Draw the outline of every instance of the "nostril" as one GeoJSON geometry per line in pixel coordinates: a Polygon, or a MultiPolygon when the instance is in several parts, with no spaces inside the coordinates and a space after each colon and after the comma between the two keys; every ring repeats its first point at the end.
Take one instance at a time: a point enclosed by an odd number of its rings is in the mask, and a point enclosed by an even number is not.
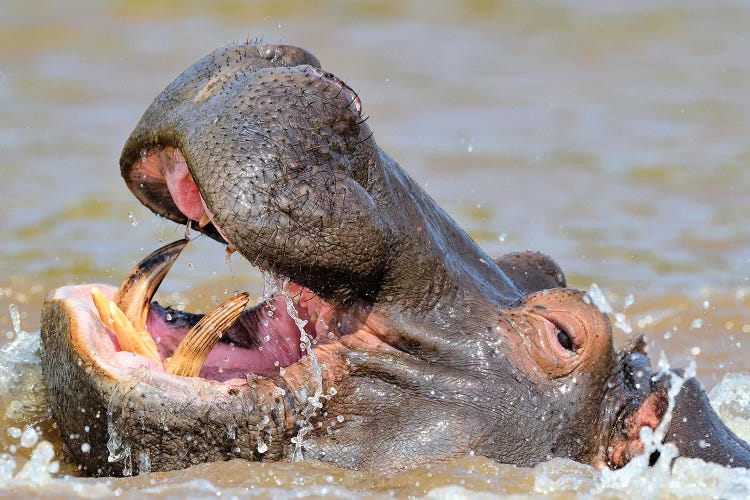
{"type": "Polygon", "coordinates": [[[568,334],[563,330],[558,329],[557,335],[557,339],[560,345],[565,349],[574,353],[575,353],[574,345],[572,340],[568,334]]]}

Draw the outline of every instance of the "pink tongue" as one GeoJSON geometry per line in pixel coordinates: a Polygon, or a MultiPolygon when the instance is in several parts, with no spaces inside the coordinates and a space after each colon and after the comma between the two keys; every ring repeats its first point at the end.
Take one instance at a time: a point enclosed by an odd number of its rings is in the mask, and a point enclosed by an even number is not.
{"type": "Polygon", "coordinates": [[[185,159],[178,150],[172,150],[174,151],[170,165],[165,168],[164,174],[168,189],[178,209],[190,219],[198,222],[204,214],[203,204],[200,194],[196,185],[191,179],[185,159]]]}

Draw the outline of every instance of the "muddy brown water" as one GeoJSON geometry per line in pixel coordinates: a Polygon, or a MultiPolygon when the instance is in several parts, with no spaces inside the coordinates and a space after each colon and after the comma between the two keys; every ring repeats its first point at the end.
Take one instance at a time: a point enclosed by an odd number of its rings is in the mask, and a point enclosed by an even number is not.
{"type": "MultiPolygon", "coordinates": [[[[184,229],[150,215],[125,188],[116,166],[121,146],[150,100],[184,68],[223,43],[250,38],[300,45],[312,50],[324,65],[358,91],[376,138],[491,255],[526,249],[542,250],[560,262],[573,286],[589,290],[595,282],[620,316],[617,344],[639,333],[647,334],[654,364],[663,350],[671,366],[685,366],[694,358],[700,380],[711,389],[727,374],[750,371],[750,140],[750,4],[743,2],[631,2],[617,6],[592,1],[500,2],[310,2],[286,4],[221,0],[213,3],[103,2],[3,2],[0,17],[0,347],[15,338],[8,307],[16,304],[24,331],[37,331],[41,302],[49,289],[69,283],[99,282],[118,283],[134,263],[160,243],[180,237],[184,229]]],[[[11,433],[33,423],[53,446],[63,475],[76,473],[60,454],[62,444],[43,408],[26,408],[40,391],[35,362],[12,364],[4,352],[0,370],[15,370],[17,389],[4,388],[0,404],[0,495],[68,496],[239,496],[430,496],[440,498],[502,494],[529,496],[628,495],[644,490],[631,476],[608,476],[571,462],[554,461],[532,469],[513,468],[477,456],[385,478],[312,463],[278,464],[221,463],[169,474],[153,474],[123,480],[33,479],[9,481],[4,468],[11,460],[18,471],[31,453],[11,433]]],[[[161,301],[201,312],[240,288],[260,295],[264,283],[258,273],[236,256],[227,264],[222,247],[200,238],[184,253],[162,287],[161,301]]],[[[651,477],[655,496],[747,495],[750,480],[741,473],[682,460],[674,472],[640,470],[632,477],[651,477]]],[[[749,411],[750,384],[738,396],[749,411]]]]}

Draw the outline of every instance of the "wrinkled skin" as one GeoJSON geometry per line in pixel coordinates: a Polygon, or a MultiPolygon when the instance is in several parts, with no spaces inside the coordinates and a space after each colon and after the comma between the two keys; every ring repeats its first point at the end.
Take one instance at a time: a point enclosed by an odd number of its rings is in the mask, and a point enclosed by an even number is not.
{"type": "MultiPolygon", "coordinates": [[[[641,342],[615,353],[609,322],[584,293],[568,288],[558,265],[540,253],[524,252],[491,260],[375,142],[355,91],[321,67],[313,55],[296,47],[243,44],[224,47],[196,63],[166,88],[149,107],[125,145],[120,162],[123,178],[140,201],[157,213],[179,223],[211,216],[202,232],[229,245],[261,270],[290,280],[290,290],[318,305],[296,308],[309,319],[316,357],[323,368],[323,406],[311,415],[306,398],[316,393],[309,355],[264,373],[253,372],[233,381],[168,376],[142,367],[137,376],[102,365],[102,356],[93,355],[96,334],[106,336],[106,328],[90,312],[84,290],[60,289],[50,295],[43,314],[44,374],[63,436],[86,434],[92,451],[82,454],[77,439],[69,438],[66,451],[91,474],[123,474],[123,461],[109,461],[107,420],[116,422],[137,471],[146,456],[149,470],[164,470],[238,456],[253,460],[281,460],[296,452],[290,440],[308,420],[310,424],[298,453],[345,467],[391,471],[474,453],[526,467],[559,456],[598,466],[620,467],[644,449],[637,434],[641,426],[657,427],[667,407],[666,377],[653,377],[641,342]],[[317,334],[324,319],[327,336],[317,334]]],[[[750,449],[717,419],[697,382],[691,379],[681,394],[668,435],[683,454],[735,466],[750,466],[750,449]],[[709,451],[697,444],[700,439],[711,439],[709,451]]],[[[244,334],[228,332],[227,337],[240,344],[244,334]]]]}

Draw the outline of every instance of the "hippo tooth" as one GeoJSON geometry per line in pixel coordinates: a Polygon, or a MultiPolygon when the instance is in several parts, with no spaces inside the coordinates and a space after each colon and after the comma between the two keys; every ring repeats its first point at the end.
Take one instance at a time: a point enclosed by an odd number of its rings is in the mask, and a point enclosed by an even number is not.
{"type": "Polygon", "coordinates": [[[200,228],[204,228],[205,226],[211,222],[211,221],[207,213],[204,212],[198,224],[200,228]]]}
{"type": "Polygon", "coordinates": [[[150,303],[160,284],[189,240],[181,239],[166,245],[153,252],[139,262],[125,279],[114,296],[114,302],[129,320],[137,331],[144,331],[150,303]]]}
{"type": "Polygon", "coordinates": [[[180,343],[171,359],[167,360],[166,371],[171,374],[189,377],[197,377],[208,355],[224,333],[239,317],[246,307],[249,301],[249,293],[243,292],[232,297],[207,314],[188,332],[180,343]]]}
{"type": "Polygon", "coordinates": [[[122,311],[115,303],[108,300],[104,296],[95,286],[91,290],[91,296],[103,323],[109,327],[114,333],[122,350],[130,352],[148,357],[161,364],[161,360],[159,356],[157,347],[151,336],[144,330],[135,328],[130,321],[122,311]]]}

